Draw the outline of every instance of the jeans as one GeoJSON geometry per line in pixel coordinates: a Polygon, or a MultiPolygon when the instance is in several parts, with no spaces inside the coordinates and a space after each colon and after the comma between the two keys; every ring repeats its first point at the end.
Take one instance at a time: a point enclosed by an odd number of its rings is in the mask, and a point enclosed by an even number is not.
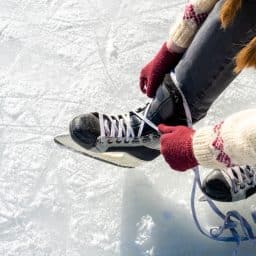
{"type": "Polygon", "coordinates": [[[216,99],[232,81],[237,75],[233,72],[235,65],[234,58],[239,51],[256,35],[256,0],[247,0],[243,1],[242,9],[240,10],[233,23],[225,30],[221,26],[219,16],[221,7],[224,1],[222,0],[217,3],[195,36],[191,44],[178,64],[175,69],[176,78],[179,86],[187,101],[191,111],[193,122],[196,122],[203,118],[212,104],[216,99]]]}

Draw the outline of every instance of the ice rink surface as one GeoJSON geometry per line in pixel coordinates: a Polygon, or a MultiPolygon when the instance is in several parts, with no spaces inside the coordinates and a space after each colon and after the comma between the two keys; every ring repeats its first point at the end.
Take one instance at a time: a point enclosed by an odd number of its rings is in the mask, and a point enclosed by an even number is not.
{"type": "MultiPolygon", "coordinates": [[[[148,0],[142,1],[124,0],[0,0],[0,158],[1,162],[0,181],[0,255],[7,256],[162,256],[223,256],[231,255],[234,245],[211,241],[198,233],[191,216],[189,199],[193,177],[192,172],[178,173],[171,171],[161,157],[154,161],[134,170],[126,170],[99,162],[61,148],[54,144],[53,139],[54,135],[66,132],[71,118],[84,112],[97,111],[109,113],[122,113],[142,106],[147,102],[147,98],[139,92],[138,81],[140,69],[150,60],[168,36],[170,24],[174,22],[178,12],[182,11],[185,0],[163,1],[148,0]]],[[[198,126],[213,123],[234,112],[253,106],[255,99],[255,71],[248,70],[242,73],[221,96],[211,109],[208,116],[198,126]]],[[[250,210],[256,208],[255,196],[249,200],[231,205],[218,205],[223,209],[237,209],[251,220],[250,210]]],[[[217,223],[204,203],[198,203],[198,209],[203,225],[207,227],[217,223]]],[[[253,256],[256,250],[251,243],[244,243],[238,255],[253,256]]],[[[209,170],[201,170],[205,175],[209,170]]]]}

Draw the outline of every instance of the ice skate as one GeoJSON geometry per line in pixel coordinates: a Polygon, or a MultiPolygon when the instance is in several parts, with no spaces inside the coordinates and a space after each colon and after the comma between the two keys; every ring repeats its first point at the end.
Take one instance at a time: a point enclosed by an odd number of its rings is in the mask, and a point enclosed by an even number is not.
{"type": "Polygon", "coordinates": [[[205,194],[209,197],[214,200],[225,202],[232,202],[242,200],[247,198],[253,195],[256,191],[256,168],[249,166],[240,167],[235,167],[222,170],[217,169],[211,172],[205,179],[203,183],[202,188],[205,194]]]}
{"type": "Polygon", "coordinates": [[[111,163],[124,166],[123,159],[130,159],[125,162],[129,165],[125,167],[133,167],[138,166],[141,162],[150,161],[160,155],[159,144],[160,135],[156,125],[163,123],[169,124],[175,122],[174,115],[176,109],[178,113],[178,107],[181,103],[181,99],[176,88],[171,80],[170,76],[166,76],[165,80],[159,88],[155,97],[151,103],[135,111],[131,111],[127,114],[113,115],[98,113],[90,113],[77,116],[70,123],[70,135],[73,142],[69,139],[68,143],[63,141],[68,139],[60,136],[54,139],[61,144],[75,143],[70,147],[74,149],[74,146],[79,147],[79,151],[76,147],[76,150],[97,158],[106,157],[103,161],[109,162],[110,157],[116,158],[111,163]],[[121,164],[116,156],[122,154],[121,164]],[[135,163],[130,165],[129,161],[135,163]]]}

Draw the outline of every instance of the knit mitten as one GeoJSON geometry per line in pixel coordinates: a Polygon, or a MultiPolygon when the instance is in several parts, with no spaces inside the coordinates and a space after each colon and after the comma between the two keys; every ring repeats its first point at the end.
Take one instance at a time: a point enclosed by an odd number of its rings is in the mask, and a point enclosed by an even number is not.
{"type": "Polygon", "coordinates": [[[178,53],[172,52],[167,48],[166,43],[164,43],[160,50],[154,58],[141,70],[140,77],[140,87],[143,93],[146,93],[148,97],[149,97],[153,98],[158,88],[162,82],[164,78],[165,74],[169,73],[176,65],[180,59],[182,55],[178,53]]]}
{"type": "Polygon", "coordinates": [[[185,126],[167,126],[162,124],[157,127],[162,134],[160,139],[161,147],[161,152],[164,157],[166,161],[172,169],[179,171],[185,171],[198,165],[198,163],[194,155],[192,145],[192,139],[195,132],[194,130],[185,126]]]}

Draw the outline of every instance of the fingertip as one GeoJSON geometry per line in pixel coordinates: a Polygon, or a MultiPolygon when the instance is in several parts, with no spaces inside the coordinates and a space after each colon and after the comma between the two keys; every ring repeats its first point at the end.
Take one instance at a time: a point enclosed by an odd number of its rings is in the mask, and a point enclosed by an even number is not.
{"type": "Polygon", "coordinates": [[[169,126],[164,124],[160,124],[158,127],[159,131],[162,133],[171,133],[175,131],[176,127],[174,126],[169,126]]]}
{"type": "Polygon", "coordinates": [[[158,124],[158,129],[161,133],[165,133],[165,131],[166,125],[162,124],[160,124],[159,126],[158,124]]]}

